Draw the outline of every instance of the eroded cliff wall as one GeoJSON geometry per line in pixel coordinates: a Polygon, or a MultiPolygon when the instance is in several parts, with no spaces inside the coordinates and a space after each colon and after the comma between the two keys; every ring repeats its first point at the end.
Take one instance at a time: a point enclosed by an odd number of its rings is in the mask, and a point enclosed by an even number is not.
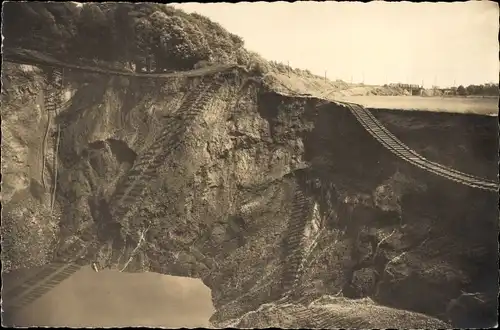
{"type": "MultiPolygon", "coordinates": [[[[46,74],[38,68],[8,64],[4,66],[2,100],[2,196],[3,268],[7,272],[57,261],[97,262],[100,266],[135,272],[147,271],[200,278],[211,288],[215,308],[214,323],[243,317],[241,325],[250,326],[248,312],[275,301],[289,290],[294,298],[307,305],[328,294],[351,299],[369,297],[376,303],[423,313],[464,326],[495,317],[497,288],[497,194],[473,189],[420,170],[395,157],[368,134],[344,105],[314,98],[301,98],[279,94],[239,69],[198,77],[181,77],[157,80],[65,72],[65,105],[57,115],[44,112],[43,96],[46,74]],[[55,186],[55,204],[49,203],[55,186]]],[[[480,176],[496,179],[497,129],[495,118],[472,116],[465,117],[431,114],[404,114],[380,111],[374,114],[403,141],[431,159],[480,176]]],[[[369,323],[369,313],[362,316],[369,325],[383,327],[385,323],[369,323]]]]}

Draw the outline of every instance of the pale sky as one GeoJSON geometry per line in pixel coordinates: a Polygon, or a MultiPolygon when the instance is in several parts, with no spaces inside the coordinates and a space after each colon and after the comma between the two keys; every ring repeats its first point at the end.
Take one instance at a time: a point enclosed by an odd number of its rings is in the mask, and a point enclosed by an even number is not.
{"type": "Polygon", "coordinates": [[[499,77],[498,43],[499,7],[495,2],[478,1],[447,3],[372,2],[368,3],[344,2],[318,2],[306,1],[300,2],[215,3],[204,4],[196,3],[174,4],[189,13],[197,12],[219,23],[229,31],[242,37],[246,48],[259,53],[268,60],[276,60],[323,76],[326,69],[328,78],[357,82],[363,81],[367,84],[380,84],[395,82],[422,84],[429,88],[435,83],[441,86],[479,84],[487,82],[498,83],[499,77]]]}

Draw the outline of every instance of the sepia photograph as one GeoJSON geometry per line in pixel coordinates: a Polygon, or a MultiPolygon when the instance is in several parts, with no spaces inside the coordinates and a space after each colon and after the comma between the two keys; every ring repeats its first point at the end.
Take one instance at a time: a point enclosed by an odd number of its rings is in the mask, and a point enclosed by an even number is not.
{"type": "Polygon", "coordinates": [[[491,328],[498,327],[499,248],[499,5],[492,1],[439,2],[337,1],[171,3],[137,2],[2,2],[1,127],[1,319],[4,327],[148,327],[152,328],[409,329],[491,328]]]}

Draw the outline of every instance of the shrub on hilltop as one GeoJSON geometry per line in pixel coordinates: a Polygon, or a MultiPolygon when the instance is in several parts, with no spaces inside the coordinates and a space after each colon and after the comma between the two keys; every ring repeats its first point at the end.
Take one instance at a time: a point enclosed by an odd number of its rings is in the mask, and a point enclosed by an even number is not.
{"type": "Polygon", "coordinates": [[[70,62],[146,72],[166,72],[198,68],[216,63],[225,64],[240,64],[256,75],[264,75],[270,72],[315,79],[320,78],[307,70],[296,69],[282,63],[266,60],[256,53],[245,49],[243,38],[229,32],[220,25],[206,17],[196,13],[190,14],[168,5],[151,3],[85,3],[78,5],[72,2],[6,2],[3,6],[3,23],[4,47],[34,50],[48,54],[65,62],[70,62]]]}
{"type": "Polygon", "coordinates": [[[3,32],[5,46],[43,51],[59,58],[78,60],[115,62],[129,68],[134,67],[138,71],[145,69],[157,71],[190,69],[201,61],[221,63],[237,63],[249,66],[251,57],[244,48],[244,43],[241,38],[228,32],[218,24],[199,14],[189,14],[167,5],[148,3],[135,4],[129,3],[85,3],[80,6],[70,2],[5,2],[4,7],[4,16],[3,32]]]}

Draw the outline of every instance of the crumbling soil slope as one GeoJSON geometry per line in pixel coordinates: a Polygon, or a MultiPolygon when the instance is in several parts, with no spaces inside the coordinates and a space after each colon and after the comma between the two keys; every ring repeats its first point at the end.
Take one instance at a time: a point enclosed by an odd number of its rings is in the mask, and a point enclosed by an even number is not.
{"type": "MultiPolygon", "coordinates": [[[[65,72],[65,90],[68,103],[48,125],[42,97],[45,74],[40,68],[24,73],[19,65],[4,64],[2,100],[3,246],[4,272],[34,267],[53,261],[77,261],[132,272],[151,272],[200,278],[211,289],[216,312],[211,319],[215,325],[236,324],[246,327],[276,326],[373,327],[445,327],[447,321],[458,327],[491,325],[496,318],[497,284],[497,196],[493,193],[469,188],[415,168],[392,155],[364,130],[344,105],[315,98],[287,95],[272,90],[243,70],[236,69],[198,77],[178,77],[160,80],[65,72]],[[316,242],[307,249],[294,245],[301,219],[307,215],[315,224],[316,242]],[[287,289],[291,300],[277,303],[287,289]],[[298,257],[306,262],[300,272],[296,269],[298,257]],[[55,150],[57,127],[60,131],[57,156],[55,150]],[[54,207],[49,199],[56,186],[54,207]],[[59,175],[54,182],[54,163],[59,175]],[[401,309],[427,314],[408,313],[401,309]]],[[[433,160],[487,178],[496,179],[497,125],[494,118],[473,116],[463,117],[417,113],[378,112],[374,113],[396,136],[433,160]]]]}

